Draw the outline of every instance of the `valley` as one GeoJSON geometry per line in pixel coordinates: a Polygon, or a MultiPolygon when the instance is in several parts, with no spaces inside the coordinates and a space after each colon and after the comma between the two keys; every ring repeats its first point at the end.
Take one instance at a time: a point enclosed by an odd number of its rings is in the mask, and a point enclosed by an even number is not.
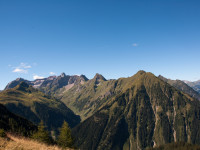
{"type": "Polygon", "coordinates": [[[20,78],[11,82],[6,86],[5,90],[0,93],[0,103],[4,105],[7,109],[13,113],[23,117],[37,125],[43,121],[49,131],[54,131],[57,133],[65,119],[72,129],[72,134],[75,140],[75,146],[84,149],[89,149],[93,150],[100,149],[125,149],[144,149],[147,147],[153,147],[169,143],[178,142],[183,142],[195,144],[200,144],[200,110],[199,93],[182,81],[178,80],[174,80],[167,79],[161,76],[157,77],[150,72],[140,71],[131,77],[108,80],[104,78],[101,74],[96,74],[93,79],[89,79],[83,75],[79,76],[68,76],[63,73],[59,76],[49,77],[41,80],[30,81],[20,78]]]}

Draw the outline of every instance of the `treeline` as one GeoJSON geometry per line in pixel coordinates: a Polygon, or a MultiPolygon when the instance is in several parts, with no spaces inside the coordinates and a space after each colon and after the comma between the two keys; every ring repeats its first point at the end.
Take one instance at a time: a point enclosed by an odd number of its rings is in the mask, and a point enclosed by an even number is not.
{"type": "Polygon", "coordinates": [[[43,122],[42,122],[38,125],[38,129],[37,132],[33,133],[33,135],[31,136],[33,139],[43,143],[50,144],[55,144],[60,146],[61,147],[67,147],[72,148],[74,145],[74,141],[71,134],[71,130],[67,122],[65,120],[62,126],[59,130],[59,134],[57,139],[53,139],[52,136],[51,137],[49,133],[46,129],[46,127],[45,127],[43,122]]]}
{"type": "MultiPolygon", "coordinates": [[[[49,132],[46,128],[42,120],[39,125],[38,125],[38,129],[35,131],[30,135],[28,137],[42,143],[45,143],[49,145],[57,145],[63,148],[67,147],[70,148],[74,148],[74,139],[73,139],[71,134],[71,130],[67,122],[65,120],[62,126],[59,130],[59,134],[57,138],[53,139],[49,132]]],[[[4,129],[0,129],[0,137],[6,137],[6,134],[4,129]]]]}

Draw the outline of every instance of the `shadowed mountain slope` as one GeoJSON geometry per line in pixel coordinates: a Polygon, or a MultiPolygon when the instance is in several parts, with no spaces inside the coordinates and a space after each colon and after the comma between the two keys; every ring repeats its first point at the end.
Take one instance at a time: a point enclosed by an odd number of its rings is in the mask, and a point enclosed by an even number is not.
{"type": "Polygon", "coordinates": [[[67,107],[60,101],[50,96],[48,96],[24,82],[22,82],[14,88],[6,90],[0,93],[0,103],[4,104],[7,108],[7,109],[16,114],[22,116],[36,124],[37,124],[42,120],[49,130],[53,130],[56,129],[61,126],[64,120],[68,122],[71,127],[73,127],[78,124],[80,120],[79,116],[76,115],[67,107]]]}
{"type": "MultiPolygon", "coordinates": [[[[103,104],[95,111],[93,115],[81,123],[73,129],[73,134],[76,138],[76,145],[81,149],[102,150],[100,149],[109,150],[118,150],[125,149],[123,150],[136,149],[144,149],[147,147],[159,146],[167,143],[183,141],[184,142],[188,142],[194,144],[200,144],[200,102],[187,95],[150,73],[147,73],[143,71],[139,71],[137,74],[129,78],[124,78],[117,80],[107,82],[107,81],[102,82],[99,87],[104,85],[104,90],[106,84],[112,87],[110,92],[115,94],[109,98],[105,99],[103,104]]],[[[82,87],[83,91],[88,91],[82,87]]]]}
{"type": "Polygon", "coordinates": [[[0,129],[3,129],[7,131],[14,132],[12,133],[28,136],[33,132],[37,130],[37,126],[34,125],[34,124],[27,120],[21,117],[14,114],[7,110],[7,108],[1,104],[0,105],[0,129]]]}

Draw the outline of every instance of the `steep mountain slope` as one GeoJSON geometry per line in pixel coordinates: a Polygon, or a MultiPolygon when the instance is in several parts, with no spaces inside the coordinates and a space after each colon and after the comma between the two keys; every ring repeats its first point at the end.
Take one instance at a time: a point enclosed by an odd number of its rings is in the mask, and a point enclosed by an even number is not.
{"type": "Polygon", "coordinates": [[[37,130],[37,126],[34,125],[34,124],[27,120],[21,117],[14,114],[7,110],[7,108],[1,104],[0,105],[0,129],[4,129],[4,130],[8,131],[22,135],[28,136],[29,135],[34,131],[37,130]]]}
{"type": "Polygon", "coordinates": [[[199,93],[200,93],[200,80],[193,82],[185,81],[186,85],[187,84],[199,93]]]}
{"type": "Polygon", "coordinates": [[[105,101],[113,95],[114,95],[114,91],[116,82],[116,80],[112,80],[108,81],[101,75],[100,74],[96,74],[94,78],[88,81],[83,84],[78,84],[74,86],[74,87],[63,93],[63,96],[61,96],[61,100],[71,109],[77,114],[81,116],[82,120],[86,119],[87,118],[93,114],[105,101]]]}
{"type": "Polygon", "coordinates": [[[28,84],[33,86],[33,87],[38,89],[46,94],[51,95],[53,95],[58,94],[56,95],[62,94],[62,92],[66,91],[73,87],[75,85],[79,84],[79,83],[83,84],[84,82],[88,80],[84,75],[79,76],[77,75],[72,76],[66,75],[64,74],[66,73],[63,73],[59,76],[51,76],[47,78],[34,80],[35,81],[29,81],[22,78],[18,78],[15,80],[9,83],[5,88],[5,90],[16,87],[18,85],[22,82],[22,81],[27,83],[28,84]]]}
{"type": "Polygon", "coordinates": [[[78,124],[80,120],[79,116],[77,116],[67,107],[61,102],[51,97],[46,95],[38,90],[29,85],[22,81],[19,85],[14,88],[6,90],[0,93],[0,103],[4,104],[7,108],[7,109],[16,114],[20,115],[36,124],[38,124],[42,119],[49,130],[54,129],[52,130],[56,129],[61,126],[64,120],[68,122],[71,127],[73,127],[78,124]]]}
{"type": "Polygon", "coordinates": [[[178,89],[183,92],[188,94],[193,97],[199,100],[200,100],[200,93],[199,93],[193,89],[193,88],[189,86],[184,82],[180,80],[171,80],[164,77],[160,75],[157,77],[159,78],[166,82],[172,86],[178,89]]]}
{"type": "Polygon", "coordinates": [[[142,149],[149,147],[161,145],[166,143],[182,141],[200,145],[200,102],[194,99],[171,86],[167,83],[151,74],[140,70],[137,74],[129,78],[120,79],[114,82],[115,87],[114,91],[115,95],[107,99],[92,116],[87,119],[73,129],[73,134],[76,138],[76,145],[82,149],[101,150],[99,149],[110,150],[117,150],[142,149]]]}

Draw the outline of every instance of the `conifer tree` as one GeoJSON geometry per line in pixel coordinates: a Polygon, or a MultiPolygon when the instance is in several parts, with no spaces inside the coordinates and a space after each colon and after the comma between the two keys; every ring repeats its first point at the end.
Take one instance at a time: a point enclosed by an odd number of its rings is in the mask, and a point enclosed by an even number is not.
{"type": "Polygon", "coordinates": [[[65,120],[61,128],[60,129],[60,134],[59,134],[57,142],[59,146],[64,147],[72,147],[74,142],[71,134],[71,130],[67,122],[65,120]]]}
{"type": "Polygon", "coordinates": [[[49,134],[47,130],[45,130],[45,127],[43,122],[42,120],[38,126],[38,131],[32,135],[33,139],[35,139],[35,140],[49,144],[51,144],[53,141],[51,137],[50,138],[49,134]]]}
{"type": "Polygon", "coordinates": [[[5,133],[4,129],[0,129],[0,137],[6,137],[6,133],[5,133]]]}

